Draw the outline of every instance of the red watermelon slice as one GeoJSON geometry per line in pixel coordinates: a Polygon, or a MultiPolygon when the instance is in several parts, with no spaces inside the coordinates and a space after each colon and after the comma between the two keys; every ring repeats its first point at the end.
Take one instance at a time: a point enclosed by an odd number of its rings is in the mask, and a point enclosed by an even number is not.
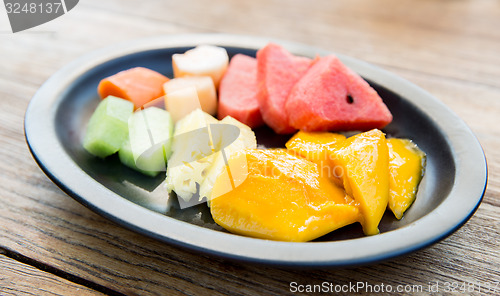
{"type": "Polygon", "coordinates": [[[293,133],[296,129],[289,125],[288,117],[285,111],[285,104],[288,96],[293,86],[306,72],[312,63],[311,59],[303,57],[298,57],[293,55],[280,46],[272,43],[270,43],[257,52],[257,58],[258,66],[257,79],[259,86],[258,100],[260,105],[260,109],[264,122],[272,128],[275,132],[280,134],[293,133]]]}
{"type": "Polygon", "coordinates": [[[308,131],[360,130],[367,130],[375,128],[381,129],[392,121],[392,115],[377,93],[365,80],[342,64],[336,56],[331,55],[322,58],[314,64],[293,88],[287,100],[286,107],[290,125],[297,129],[308,131]]]}
{"type": "Polygon", "coordinates": [[[241,54],[236,54],[231,60],[227,70],[222,79],[219,88],[218,118],[222,119],[228,115],[247,125],[252,128],[258,127],[264,123],[261,115],[257,98],[258,87],[257,82],[257,61],[255,58],[241,54]]]}

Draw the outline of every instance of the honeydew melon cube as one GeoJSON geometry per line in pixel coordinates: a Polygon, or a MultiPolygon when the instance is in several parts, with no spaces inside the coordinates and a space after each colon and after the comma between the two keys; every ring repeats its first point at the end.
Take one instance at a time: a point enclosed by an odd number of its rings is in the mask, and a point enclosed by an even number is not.
{"type": "Polygon", "coordinates": [[[117,152],[127,138],[128,134],[128,120],[134,110],[134,105],[129,101],[112,96],[108,96],[100,102],[98,106],[92,115],[87,126],[86,133],[84,137],[83,146],[87,151],[93,155],[104,158],[117,152]]]}
{"type": "Polygon", "coordinates": [[[138,171],[150,176],[156,176],[158,172],[166,170],[166,163],[171,154],[171,148],[174,124],[168,111],[154,107],[150,107],[145,109],[137,111],[131,115],[128,121],[129,137],[120,150],[119,156],[122,163],[138,171]]]}
{"type": "Polygon", "coordinates": [[[157,176],[160,172],[161,171],[152,171],[142,170],[137,167],[133,154],[129,139],[127,139],[122,146],[118,152],[119,158],[122,164],[139,172],[143,174],[148,176],[153,177],[157,176]]]}

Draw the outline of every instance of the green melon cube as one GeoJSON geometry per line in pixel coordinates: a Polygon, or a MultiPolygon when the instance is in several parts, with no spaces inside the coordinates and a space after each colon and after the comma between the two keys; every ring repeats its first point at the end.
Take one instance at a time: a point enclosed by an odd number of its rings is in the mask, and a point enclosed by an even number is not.
{"type": "Polygon", "coordinates": [[[117,152],[122,146],[128,135],[128,120],[132,113],[135,106],[131,102],[117,97],[109,96],[101,101],[91,117],[89,121],[83,143],[83,147],[90,153],[99,157],[104,158],[117,152]]]}
{"type": "Polygon", "coordinates": [[[150,176],[156,176],[158,172],[166,170],[166,163],[171,154],[171,148],[174,124],[170,115],[167,111],[154,107],[150,107],[143,110],[137,111],[130,117],[128,122],[129,128],[129,140],[122,147],[119,152],[119,156],[122,163],[138,171],[150,176]]]}
{"type": "Polygon", "coordinates": [[[160,172],[161,171],[152,171],[142,170],[137,167],[133,154],[129,139],[127,139],[122,146],[118,152],[119,158],[122,164],[123,164],[145,175],[153,177],[157,176],[160,172]]]}

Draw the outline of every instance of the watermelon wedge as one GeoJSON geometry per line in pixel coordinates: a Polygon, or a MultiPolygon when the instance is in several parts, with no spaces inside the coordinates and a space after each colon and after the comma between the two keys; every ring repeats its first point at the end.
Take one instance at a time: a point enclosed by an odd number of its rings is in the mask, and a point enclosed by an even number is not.
{"type": "Polygon", "coordinates": [[[294,56],[282,47],[272,43],[270,43],[257,52],[257,79],[259,86],[258,101],[264,122],[273,129],[276,133],[281,134],[293,133],[296,129],[289,124],[287,113],[285,111],[285,105],[290,92],[295,83],[304,75],[312,63],[311,59],[303,57],[294,56]]]}
{"type": "Polygon", "coordinates": [[[228,115],[247,125],[252,128],[260,126],[263,122],[259,107],[259,103],[257,97],[258,88],[257,81],[257,61],[255,58],[241,54],[236,54],[230,61],[228,68],[220,83],[219,92],[218,119],[221,120],[228,115]]]}
{"type": "Polygon", "coordinates": [[[384,127],[392,121],[392,115],[375,90],[362,78],[344,65],[336,56],[331,55],[319,59],[295,85],[291,91],[286,103],[285,110],[289,117],[289,122],[292,127],[306,131],[366,130],[384,127]]]}

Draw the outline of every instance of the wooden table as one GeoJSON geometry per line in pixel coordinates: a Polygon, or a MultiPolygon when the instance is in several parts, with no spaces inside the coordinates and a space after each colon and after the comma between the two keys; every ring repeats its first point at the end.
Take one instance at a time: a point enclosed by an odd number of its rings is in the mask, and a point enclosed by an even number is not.
{"type": "Polygon", "coordinates": [[[52,294],[79,295],[174,295],[179,294],[202,295],[224,294],[237,295],[272,295],[291,294],[290,283],[319,284],[325,281],[337,284],[363,282],[372,285],[423,285],[426,294],[430,285],[438,282],[441,295],[448,284],[459,292],[464,283],[468,294],[500,295],[500,119],[500,2],[492,0],[433,1],[419,0],[270,1],[266,0],[238,1],[220,0],[204,1],[198,0],[178,1],[84,0],[66,15],[34,29],[15,34],[10,33],[5,13],[1,12],[0,55],[0,265],[0,295],[30,293],[37,295],[52,294]],[[237,263],[194,253],[156,241],[123,228],[88,210],[58,189],[40,170],[29,153],[23,134],[23,116],[31,97],[48,77],[67,63],[91,50],[134,38],[166,34],[218,32],[272,37],[304,43],[355,57],[385,68],[419,85],[436,96],[463,118],[477,135],[486,153],[489,169],[489,184],[481,206],[468,223],[444,241],[410,255],[375,265],[341,270],[296,270],[237,263]]]}

